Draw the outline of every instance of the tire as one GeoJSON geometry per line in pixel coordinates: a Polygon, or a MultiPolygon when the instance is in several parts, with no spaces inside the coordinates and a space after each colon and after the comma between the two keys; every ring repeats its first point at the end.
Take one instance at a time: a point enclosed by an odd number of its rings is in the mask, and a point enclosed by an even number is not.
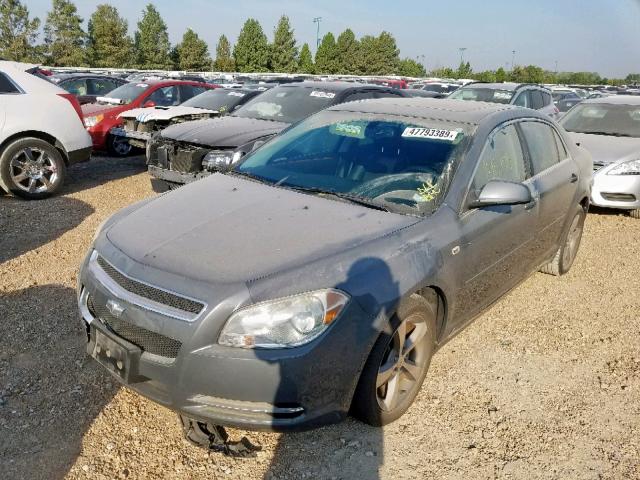
{"type": "Polygon", "coordinates": [[[32,137],[25,137],[11,142],[0,155],[0,188],[16,196],[29,200],[44,199],[56,193],[63,185],[66,175],[66,166],[62,154],[51,144],[41,139],[32,137]]]}
{"type": "Polygon", "coordinates": [[[634,209],[636,210],[632,210],[629,212],[629,216],[635,219],[640,219],[640,209],[634,209]]]}
{"type": "Polygon", "coordinates": [[[351,404],[351,412],[353,416],[372,426],[384,426],[398,419],[411,406],[421,387],[429,367],[436,343],[436,308],[422,297],[416,295],[409,298],[401,307],[391,320],[392,335],[384,331],[378,338],[365,364],[351,404]],[[399,359],[397,355],[403,328],[406,334],[399,359]],[[413,338],[414,347],[407,352],[408,341],[413,338]],[[389,397],[390,389],[393,389],[393,396],[389,397]]]}
{"type": "Polygon", "coordinates": [[[540,272],[556,276],[560,276],[565,274],[569,271],[575,260],[579,249],[585,222],[586,213],[582,206],[578,206],[575,211],[571,224],[563,242],[552,261],[539,270],[540,272]]]}
{"type": "Polygon", "coordinates": [[[124,137],[120,137],[113,135],[108,135],[107,140],[107,150],[110,155],[116,157],[120,157],[120,158],[128,156],[132,152],[133,148],[124,137]]]}

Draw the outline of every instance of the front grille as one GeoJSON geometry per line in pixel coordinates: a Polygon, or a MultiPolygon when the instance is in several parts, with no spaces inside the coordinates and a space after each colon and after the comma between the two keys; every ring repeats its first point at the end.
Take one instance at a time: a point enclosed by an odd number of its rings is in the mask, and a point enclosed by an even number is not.
{"type": "Polygon", "coordinates": [[[182,343],[179,341],[137,326],[113,316],[105,306],[100,307],[94,304],[92,296],[88,295],[87,306],[90,313],[104,324],[115,334],[140,348],[146,352],[168,358],[176,359],[182,343]]]}
{"type": "Polygon", "coordinates": [[[205,306],[204,304],[145,284],[128,278],[113,267],[105,260],[101,256],[97,256],[97,262],[108,276],[124,289],[131,293],[135,294],[161,304],[180,310],[194,314],[200,313],[205,306]]]}
{"type": "Polygon", "coordinates": [[[202,170],[202,161],[204,156],[208,150],[199,148],[178,148],[175,153],[169,152],[170,155],[171,169],[175,171],[186,173],[194,173],[202,170]]]}

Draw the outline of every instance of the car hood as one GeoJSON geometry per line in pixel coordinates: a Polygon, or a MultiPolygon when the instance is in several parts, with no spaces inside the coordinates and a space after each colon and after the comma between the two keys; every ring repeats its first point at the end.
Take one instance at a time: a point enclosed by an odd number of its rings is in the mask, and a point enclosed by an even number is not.
{"type": "Polygon", "coordinates": [[[288,126],[288,124],[274,121],[252,119],[233,116],[224,117],[183,123],[169,127],[162,131],[162,137],[168,139],[205,146],[233,148],[243,145],[259,138],[276,134],[288,126]]]}
{"type": "Polygon", "coordinates": [[[126,110],[127,106],[125,105],[115,105],[96,103],[89,103],[81,106],[82,112],[84,117],[98,115],[98,114],[109,115],[107,114],[115,115],[121,111],[126,110]]]}
{"type": "Polygon", "coordinates": [[[202,115],[219,113],[213,110],[204,109],[193,107],[175,106],[173,107],[158,107],[140,108],[134,109],[124,112],[119,115],[120,118],[134,118],[142,122],[161,120],[169,120],[176,117],[191,115],[202,115]]]}
{"type": "Polygon", "coordinates": [[[113,223],[106,231],[108,241],[130,258],[144,265],[184,277],[216,284],[247,282],[286,271],[353,248],[416,223],[418,218],[383,212],[356,205],[270,186],[228,175],[216,174],[159,197],[113,223]]]}
{"type": "Polygon", "coordinates": [[[617,162],[632,160],[640,158],[640,138],[619,137],[568,132],[571,138],[577,143],[590,152],[594,163],[602,165],[617,162]]]}

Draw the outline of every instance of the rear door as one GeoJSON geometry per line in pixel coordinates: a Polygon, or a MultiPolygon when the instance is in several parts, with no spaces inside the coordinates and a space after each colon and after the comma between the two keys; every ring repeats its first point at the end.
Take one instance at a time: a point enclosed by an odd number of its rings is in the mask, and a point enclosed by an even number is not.
{"type": "Polygon", "coordinates": [[[554,127],[544,121],[530,120],[519,124],[527,149],[527,154],[530,159],[533,171],[533,176],[532,180],[536,189],[540,193],[538,224],[536,228],[536,255],[540,262],[547,260],[559,247],[559,242],[569,210],[573,209],[577,191],[579,170],[554,127]]]}
{"type": "MultiPolygon", "coordinates": [[[[460,244],[452,248],[450,260],[459,274],[459,292],[452,317],[457,321],[452,329],[459,329],[471,318],[493,302],[532,272],[534,261],[531,257],[533,251],[538,212],[535,200],[529,205],[496,206],[477,208],[466,207],[459,219],[461,237],[460,244]]],[[[512,123],[497,128],[488,138],[477,165],[467,196],[467,206],[475,199],[483,187],[491,180],[502,180],[523,183],[531,189],[533,198],[537,195],[529,179],[530,170],[516,125],[512,123]]]]}
{"type": "Polygon", "coordinates": [[[22,94],[16,84],[4,73],[0,71],[0,142],[4,139],[2,132],[4,127],[7,111],[9,107],[7,99],[8,99],[14,108],[17,100],[16,96],[22,94]]]}

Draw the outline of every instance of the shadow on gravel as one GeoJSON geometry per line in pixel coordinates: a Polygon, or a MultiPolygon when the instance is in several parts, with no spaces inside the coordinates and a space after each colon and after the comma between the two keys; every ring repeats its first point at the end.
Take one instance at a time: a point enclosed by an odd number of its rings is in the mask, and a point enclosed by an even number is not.
{"type": "Polygon", "coordinates": [[[628,212],[624,210],[618,209],[606,208],[594,206],[593,205],[589,207],[588,214],[592,214],[602,216],[628,216],[628,212]]]}
{"type": "Polygon", "coordinates": [[[147,168],[144,155],[139,155],[121,158],[102,156],[94,156],[90,161],[74,165],[67,170],[67,178],[60,194],[63,195],[72,193],[97,187],[108,182],[145,172],[147,168]]]}
{"type": "Polygon", "coordinates": [[[77,199],[59,196],[39,201],[27,201],[13,197],[0,197],[0,264],[46,244],[78,226],[83,220],[94,212],[93,208],[87,204],[77,199]]]}
{"type": "Polygon", "coordinates": [[[4,479],[62,479],[80,452],[83,436],[95,418],[119,389],[107,372],[97,366],[85,353],[86,335],[78,317],[75,290],[61,285],[43,285],[1,295],[0,300],[0,476],[4,479]]]}

